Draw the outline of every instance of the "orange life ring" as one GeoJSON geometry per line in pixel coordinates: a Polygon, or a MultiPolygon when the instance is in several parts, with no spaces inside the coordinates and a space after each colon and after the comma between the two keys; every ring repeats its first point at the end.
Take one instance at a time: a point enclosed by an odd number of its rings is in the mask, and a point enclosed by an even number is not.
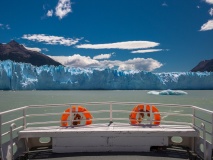
{"type": "MultiPolygon", "coordinates": [[[[83,114],[86,119],[85,125],[90,125],[92,122],[92,116],[90,112],[85,108],[81,106],[75,107],[77,106],[72,106],[72,113],[79,112],[83,114]]],[[[67,108],[64,112],[61,117],[61,126],[65,127],[68,126],[68,122],[64,122],[67,121],[69,116],[70,116],[70,108],[67,108]]],[[[77,117],[78,120],[81,120],[79,119],[81,118],[77,117]]],[[[74,119],[75,120],[76,120],[75,116],[74,119]]],[[[79,115],[78,113],[77,115],[79,115]]]]}
{"type": "Polygon", "coordinates": [[[142,118],[141,119],[137,119],[137,116],[138,112],[148,112],[149,113],[147,113],[149,117],[151,115],[149,115],[151,108],[152,110],[152,111],[154,114],[154,120],[156,121],[153,121],[153,124],[158,125],[160,124],[161,117],[159,113],[159,110],[154,106],[152,106],[152,108],[148,105],[146,105],[146,108],[145,107],[143,104],[138,104],[140,105],[135,106],[131,112],[129,117],[130,119],[130,123],[134,125],[135,124],[139,124],[141,122],[144,115],[143,113],[141,115],[142,118]],[[143,109],[147,109],[145,110],[143,109]]]}

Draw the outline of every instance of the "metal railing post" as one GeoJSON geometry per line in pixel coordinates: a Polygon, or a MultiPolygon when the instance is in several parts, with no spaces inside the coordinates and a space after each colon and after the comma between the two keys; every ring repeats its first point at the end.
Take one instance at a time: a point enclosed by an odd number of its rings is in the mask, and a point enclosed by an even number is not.
{"type": "Polygon", "coordinates": [[[150,125],[152,125],[153,121],[152,123],[153,119],[153,114],[152,109],[152,105],[150,105],[150,125]]]}
{"type": "Polygon", "coordinates": [[[2,115],[0,113],[0,159],[3,159],[2,144],[2,115]]]}
{"type": "Polygon", "coordinates": [[[23,124],[24,130],[27,126],[26,125],[26,108],[24,108],[23,111],[23,124]]]}
{"type": "Polygon", "coordinates": [[[195,108],[193,106],[192,110],[193,108],[192,112],[193,116],[192,117],[192,123],[194,128],[195,124],[195,108]]]}
{"type": "MultiPolygon", "coordinates": [[[[74,127],[72,121],[73,123],[72,116],[72,106],[70,106],[70,126],[73,127],[74,127]]],[[[74,109],[76,110],[76,105],[74,109]]]]}
{"type": "Polygon", "coordinates": [[[10,126],[10,142],[11,152],[10,156],[11,154],[11,159],[13,159],[13,127],[16,127],[16,124],[14,123],[13,122],[10,126]]]}
{"type": "Polygon", "coordinates": [[[213,150],[213,112],[211,115],[212,120],[211,129],[212,129],[211,132],[211,145],[213,150]]]}
{"type": "Polygon", "coordinates": [[[114,122],[111,120],[113,119],[112,114],[112,103],[110,103],[110,123],[114,122]]]}
{"type": "Polygon", "coordinates": [[[203,123],[202,122],[201,127],[203,131],[203,150],[204,156],[204,160],[207,160],[207,156],[206,151],[207,153],[206,146],[206,133],[205,124],[203,123]]]}
{"type": "MultiPolygon", "coordinates": [[[[192,111],[192,122],[194,128],[195,126],[195,108],[193,106],[192,111]]],[[[195,149],[195,139],[196,138],[192,137],[192,143],[191,148],[192,146],[192,151],[196,150],[195,149]]]]}

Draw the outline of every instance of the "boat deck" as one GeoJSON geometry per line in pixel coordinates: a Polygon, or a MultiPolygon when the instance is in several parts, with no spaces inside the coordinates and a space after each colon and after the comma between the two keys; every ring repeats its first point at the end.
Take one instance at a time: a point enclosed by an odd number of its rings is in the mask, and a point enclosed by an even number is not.
{"type": "MultiPolygon", "coordinates": [[[[129,160],[142,159],[158,160],[169,159],[173,160],[186,159],[190,159],[193,155],[189,152],[188,148],[176,147],[171,147],[170,138],[174,136],[181,137],[185,140],[184,137],[198,137],[200,133],[190,126],[184,125],[161,125],[157,126],[153,125],[149,125],[133,126],[129,124],[125,123],[108,123],[104,124],[95,124],[86,126],[68,127],[61,127],[57,126],[47,127],[30,127],[19,132],[19,138],[29,138],[30,144],[34,147],[33,140],[35,143],[35,137],[52,137],[51,146],[52,149],[43,151],[39,150],[35,150],[29,153],[28,158],[31,159],[58,159],[64,159],[87,160],[92,159],[90,160],[100,159],[105,160],[109,159],[116,160],[123,160],[127,159],[129,160]]],[[[190,144],[188,138],[186,143],[190,144]]]]}
{"type": "Polygon", "coordinates": [[[54,153],[50,150],[37,151],[29,152],[27,158],[28,159],[33,159],[40,160],[44,159],[53,160],[110,160],[160,160],[192,160],[194,159],[199,160],[203,160],[202,159],[192,152],[191,152],[186,148],[171,146],[170,148],[158,149],[154,149],[149,152],[139,152],[135,153],[129,152],[106,152],[78,153],[54,153]]]}
{"type": "Polygon", "coordinates": [[[28,159],[57,159],[75,159],[79,160],[90,159],[120,159],[124,160],[141,159],[148,159],[154,160],[163,159],[191,159],[190,154],[198,159],[198,157],[207,160],[212,160],[213,150],[213,112],[196,106],[175,104],[151,104],[139,102],[87,102],[85,103],[54,104],[42,105],[34,105],[22,107],[0,113],[0,121],[1,125],[0,130],[1,136],[0,140],[1,154],[0,156],[2,160],[23,157],[27,154],[28,159]],[[146,113],[150,106],[158,108],[159,113],[155,113],[152,109],[144,116],[142,124],[133,125],[134,120],[138,121],[140,113],[146,113]],[[75,119],[75,106],[78,106],[78,113],[83,115],[82,123],[73,126],[75,119]],[[88,111],[82,112],[81,109],[82,106],[90,110],[92,118],[85,116],[88,111]],[[88,120],[92,119],[92,125],[79,125],[89,122],[88,120]],[[60,127],[64,122],[68,123],[69,127],[60,127]],[[180,113],[176,112],[176,108],[184,110],[180,113]],[[68,115],[67,119],[61,119],[62,115],[68,115]],[[132,111],[133,106],[137,107],[138,111],[132,111]],[[159,116],[164,117],[160,121],[160,125],[152,125],[159,124],[159,116]],[[63,112],[65,107],[69,109],[69,112],[63,112]],[[143,106],[143,111],[139,110],[143,106]],[[45,120],[39,118],[43,116],[45,120]],[[175,148],[173,147],[183,147],[181,148],[175,148]],[[10,115],[17,115],[15,117],[10,115]]]}

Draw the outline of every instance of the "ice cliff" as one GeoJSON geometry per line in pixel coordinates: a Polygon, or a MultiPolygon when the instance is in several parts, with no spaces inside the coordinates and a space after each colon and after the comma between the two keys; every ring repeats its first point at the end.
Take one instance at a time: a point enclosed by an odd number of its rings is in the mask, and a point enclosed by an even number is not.
{"type": "Polygon", "coordinates": [[[46,66],[36,67],[30,64],[13,62],[8,60],[9,61],[0,61],[0,90],[51,90],[92,89],[116,89],[131,89],[138,90],[136,89],[151,90],[178,89],[186,90],[189,89],[213,89],[213,72],[181,72],[159,73],[155,73],[140,71],[125,71],[106,69],[102,70],[96,69],[86,69],[74,68],[59,66],[46,66]]]}

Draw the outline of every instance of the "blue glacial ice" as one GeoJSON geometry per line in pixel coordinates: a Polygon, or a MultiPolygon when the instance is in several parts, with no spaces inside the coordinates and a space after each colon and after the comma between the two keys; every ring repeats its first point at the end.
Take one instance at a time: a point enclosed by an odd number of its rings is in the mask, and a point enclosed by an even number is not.
{"type": "Polygon", "coordinates": [[[173,90],[167,89],[169,90],[157,91],[151,91],[147,92],[147,94],[158,95],[187,95],[188,93],[184,91],[178,90],[173,90]]]}
{"type": "Polygon", "coordinates": [[[87,69],[75,68],[60,66],[46,66],[36,67],[30,64],[13,62],[8,60],[9,61],[0,61],[0,89],[3,90],[55,90],[96,89],[101,89],[108,90],[112,89],[117,90],[126,90],[130,89],[139,90],[139,89],[146,90],[165,90],[169,89],[176,90],[199,89],[213,89],[213,72],[179,72],[159,73],[155,73],[140,71],[125,71],[109,69],[87,69]]]}

